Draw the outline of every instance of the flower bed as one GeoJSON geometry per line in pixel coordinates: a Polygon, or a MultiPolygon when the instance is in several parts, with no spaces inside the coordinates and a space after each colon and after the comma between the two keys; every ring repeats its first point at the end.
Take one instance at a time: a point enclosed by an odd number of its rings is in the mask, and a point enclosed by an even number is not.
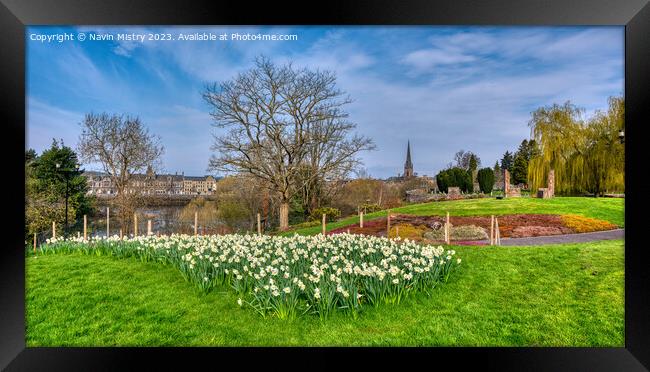
{"type": "Polygon", "coordinates": [[[309,313],[325,318],[337,308],[355,316],[365,304],[377,306],[383,303],[399,303],[404,296],[412,292],[424,292],[429,294],[438,283],[447,281],[451,272],[460,264],[461,259],[454,259],[455,251],[427,245],[419,245],[412,241],[347,234],[281,237],[246,235],[197,236],[181,235],[140,237],[120,239],[116,236],[108,238],[97,238],[86,241],[80,238],[48,240],[41,248],[43,254],[62,252],[68,253],[75,252],[122,257],[133,257],[146,261],[156,261],[175,265],[187,280],[206,292],[218,285],[229,285],[240,295],[239,306],[249,305],[261,314],[287,318],[309,313]]]}
{"type": "Polygon", "coordinates": [[[404,223],[400,223],[398,224],[392,224],[390,232],[389,237],[392,238],[411,239],[410,240],[418,241],[422,240],[423,234],[427,231],[427,227],[423,225],[419,225],[404,223]]]}
{"type": "Polygon", "coordinates": [[[577,215],[563,215],[562,218],[563,222],[569,227],[579,233],[598,231],[608,230],[615,229],[616,226],[606,221],[604,221],[577,215]]]}
{"type": "MultiPolygon", "coordinates": [[[[608,222],[576,215],[522,214],[498,215],[499,229],[501,238],[517,238],[566,234],[616,229],[616,226],[608,222]]],[[[446,219],[441,216],[426,216],[404,215],[391,215],[391,237],[397,236],[395,226],[399,226],[399,236],[418,241],[439,241],[444,235],[442,229],[446,219]],[[425,232],[429,238],[425,237],[425,232]]],[[[452,226],[452,239],[457,245],[460,241],[464,243],[476,239],[484,239],[482,233],[472,234],[476,236],[468,236],[464,234],[454,234],[453,227],[458,228],[466,226],[476,230],[481,229],[489,235],[491,220],[491,216],[450,216],[450,222],[452,226]]],[[[386,218],[382,218],[364,222],[363,230],[356,224],[331,230],[328,234],[336,234],[348,231],[352,233],[374,236],[386,236],[386,218]]]]}

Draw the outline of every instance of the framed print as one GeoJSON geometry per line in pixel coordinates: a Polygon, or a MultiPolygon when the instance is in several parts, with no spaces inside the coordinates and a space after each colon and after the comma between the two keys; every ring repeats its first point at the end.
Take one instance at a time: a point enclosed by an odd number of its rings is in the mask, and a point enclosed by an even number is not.
{"type": "Polygon", "coordinates": [[[300,12],[301,5],[281,4],[142,2],[2,1],[3,111],[6,133],[8,197],[24,190],[26,199],[6,198],[7,244],[2,253],[2,364],[7,370],[129,368],[137,361],[177,370],[208,362],[214,368],[226,368],[214,360],[269,365],[271,360],[339,361],[360,367],[406,360],[495,370],[645,370],[650,366],[647,277],[643,246],[645,186],[644,120],[648,104],[650,8],[644,1],[608,2],[390,2],[323,4],[321,12],[300,12]],[[26,183],[9,181],[17,173],[26,183]]]}

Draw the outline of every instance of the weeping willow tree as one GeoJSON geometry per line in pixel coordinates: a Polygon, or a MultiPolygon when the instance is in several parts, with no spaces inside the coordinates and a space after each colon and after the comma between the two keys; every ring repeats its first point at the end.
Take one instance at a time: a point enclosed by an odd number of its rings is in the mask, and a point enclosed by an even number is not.
{"type": "Polygon", "coordinates": [[[625,188],[624,181],[624,169],[625,161],[624,144],[620,143],[618,132],[624,128],[624,102],[623,98],[610,97],[608,112],[597,112],[591,121],[587,132],[588,148],[585,153],[587,167],[590,171],[587,176],[586,183],[586,190],[595,194],[602,194],[606,192],[619,191],[624,192],[625,188]]]}
{"type": "Polygon", "coordinates": [[[583,120],[584,110],[568,102],[540,108],[533,112],[529,123],[532,138],[539,144],[538,154],[530,160],[528,171],[528,179],[533,190],[546,186],[549,169],[555,169],[555,192],[561,194],[577,194],[587,192],[599,194],[610,191],[624,191],[624,146],[618,141],[618,131],[624,127],[624,102],[622,97],[609,97],[609,108],[606,113],[598,112],[588,121],[583,120]]]}

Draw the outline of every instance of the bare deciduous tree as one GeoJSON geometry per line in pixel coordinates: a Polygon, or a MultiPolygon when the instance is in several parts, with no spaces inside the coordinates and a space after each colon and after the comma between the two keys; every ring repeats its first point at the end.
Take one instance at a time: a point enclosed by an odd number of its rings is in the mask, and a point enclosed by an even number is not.
{"type": "Polygon", "coordinates": [[[462,150],[457,151],[454,156],[455,166],[462,168],[466,170],[470,170],[472,168],[476,169],[481,167],[481,159],[475,154],[470,151],[466,151],[462,150]],[[472,158],[473,156],[475,164],[472,167],[472,158]]]}
{"type": "Polygon", "coordinates": [[[299,175],[297,183],[301,188],[303,207],[307,215],[314,209],[319,207],[324,200],[328,200],[340,191],[341,181],[358,168],[360,162],[358,158],[354,156],[360,150],[374,148],[370,140],[359,136],[353,136],[349,139],[346,138],[348,133],[354,129],[355,125],[349,122],[330,118],[323,121],[317,121],[310,126],[308,134],[311,141],[304,163],[304,170],[299,175]]]}
{"type": "Polygon", "coordinates": [[[78,148],[82,160],[87,163],[99,163],[110,177],[116,189],[117,194],[113,202],[118,208],[118,219],[125,232],[130,230],[130,221],[139,200],[140,189],[133,182],[133,175],[146,169],[158,165],[164,149],[158,136],[150,134],[148,130],[137,117],[104,113],[98,114],[90,113],[85,116],[84,120],[81,124],[82,128],[78,148]]]}
{"type": "Polygon", "coordinates": [[[343,106],[351,102],[336,86],[336,76],[328,71],[296,69],[290,64],[277,66],[262,56],[255,60],[254,67],[229,81],[207,87],[202,97],[213,107],[212,115],[217,127],[230,129],[227,134],[216,136],[212,150],[219,152],[210,159],[210,169],[228,172],[245,172],[259,178],[267,188],[277,195],[280,200],[280,230],[288,229],[289,200],[307,184],[346,174],[359,162],[355,155],[360,151],[373,148],[371,140],[357,135],[347,137],[355,125],[347,121],[347,113],[342,110],[343,106]]]}

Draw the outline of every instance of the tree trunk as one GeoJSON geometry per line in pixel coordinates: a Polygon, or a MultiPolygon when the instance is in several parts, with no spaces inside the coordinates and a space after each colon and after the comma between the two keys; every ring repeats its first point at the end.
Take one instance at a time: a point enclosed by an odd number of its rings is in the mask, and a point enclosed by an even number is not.
{"type": "Polygon", "coordinates": [[[281,205],[280,206],[280,214],[279,212],[280,225],[279,227],[281,231],[283,231],[287,230],[289,226],[288,219],[289,209],[289,205],[287,201],[282,201],[281,205]]]}

